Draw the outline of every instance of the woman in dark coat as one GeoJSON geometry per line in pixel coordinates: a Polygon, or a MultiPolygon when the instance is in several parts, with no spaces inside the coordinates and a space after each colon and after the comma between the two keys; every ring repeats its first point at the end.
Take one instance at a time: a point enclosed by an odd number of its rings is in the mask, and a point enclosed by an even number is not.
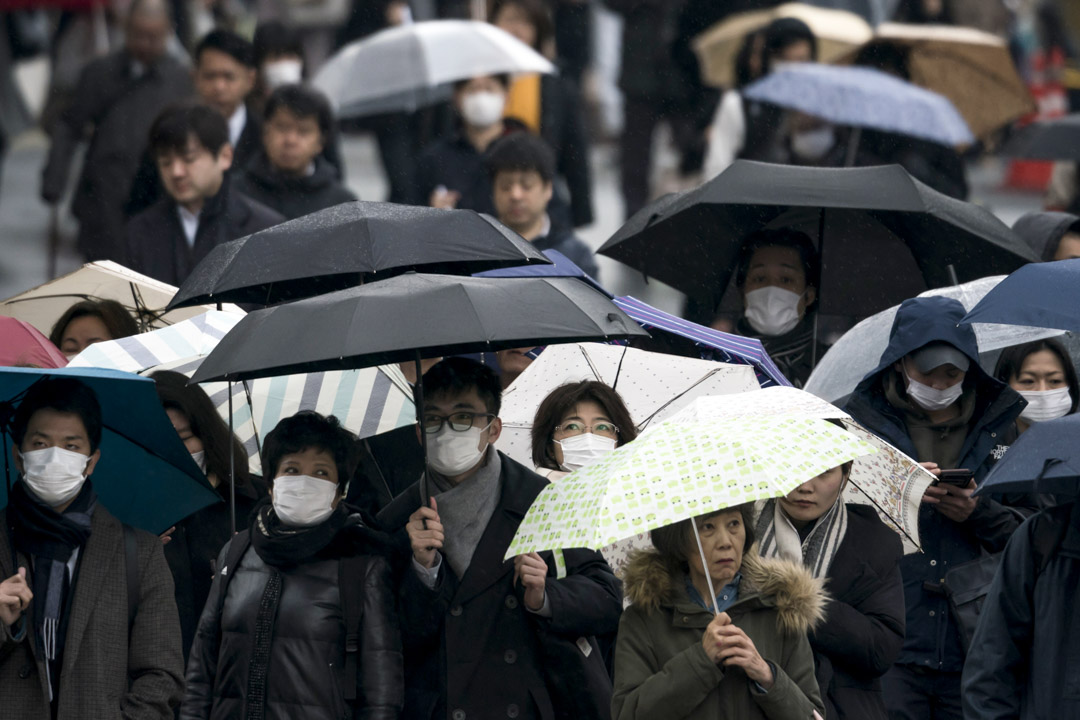
{"type": "Polygon", "coordinates": [[[303,717],[309,720],[350,717],[387,720],[398,717],[404,700],[400,635],[382,536],[366,527],[341,501],[356,441],[336,420],[310,411],[285,419],[264,439],[264,462],[271,475],[270,501],[257,506],[250,528],[234,537],[222,552],[210,595],[200,620],[187,669],[187,687],[180,714],[184,719],[259,717],[268,720],[303,717]],[[346,642],[346,634],[355,634],[355,647],[346,642]]]}
{"type": "Polygon", "coordinates": [[[826,706],[826,717],[856,720],[886,720],[887,713],[881,692],[880,679],[896,659],[904,638],[905,612],[899,562],[904,550],[898,535],[884,525],[870,506],[843,503],[843,490],[851,473],[851,462],[831,469],[799,486],[785,497],[763,503],[756,525],[762,557],[779,557],[802,563],[816,577],[824,580],[831,599],[825,609],[825,619],[808,635],[815,658],[817,680],[826,706]]]}

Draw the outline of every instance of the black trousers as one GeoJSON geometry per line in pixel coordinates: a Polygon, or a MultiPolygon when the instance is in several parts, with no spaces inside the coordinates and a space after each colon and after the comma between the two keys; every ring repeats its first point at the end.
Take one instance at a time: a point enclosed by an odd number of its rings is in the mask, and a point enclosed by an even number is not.
{"type": "Polygon", "coordinates": [[[890,720],[964,720],[961,702],[961,672],[941,672],[920,666],[896,664],[882,678],[882,691],[890,720]]]}

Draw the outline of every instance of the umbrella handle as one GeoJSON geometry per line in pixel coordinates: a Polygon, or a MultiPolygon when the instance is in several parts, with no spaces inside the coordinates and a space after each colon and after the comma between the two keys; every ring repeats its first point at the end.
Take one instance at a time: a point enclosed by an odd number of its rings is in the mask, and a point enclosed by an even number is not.
{"type": "Polygon", "coordinates": [[[705,555],[695,520],[691,517],[690,521],[702,563],[702,568],[708,583],[712,606],[715,614],[719,614],[715,591],[705,555]]]}

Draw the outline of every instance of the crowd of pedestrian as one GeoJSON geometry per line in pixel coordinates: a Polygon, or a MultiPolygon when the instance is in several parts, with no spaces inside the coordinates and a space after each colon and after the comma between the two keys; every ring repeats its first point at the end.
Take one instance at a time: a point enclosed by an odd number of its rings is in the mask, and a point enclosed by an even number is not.
{"type": "MultiPolygon", "coordinates": [[[[118,397],[75,369],[1,368],[33,379],[0,402],[7,476],[0,530],[0,717],[499,719],[661,720],[730,718],[912,720],[1072,717],[1079,709],[1072,647],[1080,638],[1069,599],[1080,584],[1080,513],[1073,493],[1039,484],[1069,466],[1056,446],[1024,492],[1000,492],[983,483],[1045,428],[1074,428],[1080,397],[1073,337],[995,344],[965,319],[971,304],[949,296],[905,294],[867,373],[838,400],[823,432],[871,436],[909,460],[907,479],[924,477],[918,493],[884,509],[854,480],[857,455],[808,458],[784,492],[710,508],[691,501],[684,517],[585,546],[511,552],[528,517],[557,525],[548,490],[607,469],[651,434],[669,405],[683,407],[694,388],[673,392],[663,372],[648,382],[668,399],[646,419],[637,413],[639,386],[599,380],[566,375],[536,402],[520,463],[508,450],[503,419],[557,328],[477,356],[438,346],[383,371],[413,403],[417,418],[381,435],[344,426],[338,404],[288,413],[250,448],[235,432],[232,387],[194,384],[181,366],[149,373],[165,435],[143,450],[183,471],[208,501],[152,533],[130,522],[133,500],[102,489],[120,472],[118,444],[137,442],[114,424],[118,397]],[[915,534],[888,512],[914,507],[915,534]]],[[[394,204],[483,213],[535,265],[546,257],[603,302],[608,323],[623,312],[602,288],[595,256],[577,232],[596,217],[578,38],[590,31],[583,0],[496,0],[492,2],[352,1],[331,21],[301,21],[300,4],[134,1],[103,19],[122,35],[121,48],[85,63],[53,120],[39,195],[53,207],[64,199],[77,145],[88,145],[70,206],[79,223],[78,248],[88,261],[110,260],[158,282],[181,286],[211,264],[233,262],[219,247],[295,220],[357,208],[340,149],[342,132],[374,131],[394,204]],[[487,20],[560,68],[561,73],[478,73],[442,85],[442,101],[415,112],[387,111],[357,118],[310,82],[334,46],[414,23],[414,16],[469,17],[480,4],[487,20]],[[257,19],[248,39],[236,13],[257,19]]],[[[754,82],[821,61],[825,44],[805,20],[782,14],[743,34],[734,55],[733,84],[721,93],[704,81],[694,37],[737,13],[772,7],[773,3],[603,0],[622,20],[620,187],[630,236],[654,230],[689,194],[656,200],[650,172],[657,126],[668,124],[686,184],[758,161],[814,169],[897,163],[934,222],[967,203],[963,149],[885,130],[859,129],[752,97],[754,82]]],[[[852,237],[825,243],[825,206],[812,220],[761,211],[749,233],[714,224],[701,232],[732,246],[722,282],[687,293],[689,338],[723,337],[759,353],[752,384],[807,387],[831,344],[822,307],[852,237]]],[[[81,295],[37,334],[65,359],[141,336],[144,319],[116,300],[81,295]]],[[[1070,268],[1080,256],[1080,216],[1055,211],[1025,214],[1009,232],[1012,270],[1028,262],[1070,268]]],[[[658,509],[683,503],[653,475],[655,468],[720,489],[759,469],[729,437],[701,436],[695,442],[735,445],[739,463],[650,460],[632,468],[658,509]]],[[[916,75],[913,55],[865,47],[849,60],[908,81],[916,75]]],[[[896,19],[922,24],[954,21],[946,0],[900,2],[896,19]]],[[[712,358],[697,340],[662,357],[704,363],[712,358]]],[[[854,306],[844,311],[841,332],[874,313],[854,306]]],[[[686,275],[701,270],[665,239],[686,275]]],[[[313,373],[303,383],[306,397],[328,380],[313,373]]],[[[334,353],[332,370],[349,368],[347,355],[334,353]]],[[[64,10],[56,38],[79,12],[64,10]]],[[[897,237],[914,231],[881,220],[897,237]]],[[[558,512],[592,513],[587,503],[558,512]]]]}

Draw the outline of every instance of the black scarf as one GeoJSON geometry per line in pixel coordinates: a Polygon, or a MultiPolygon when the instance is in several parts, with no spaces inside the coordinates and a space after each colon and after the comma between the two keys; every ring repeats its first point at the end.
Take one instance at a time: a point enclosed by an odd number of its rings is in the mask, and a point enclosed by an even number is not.
{"type": "Polygon", "coordinates": [[[343,503],[339,504],[329,518],[315,526],[302,528],[287,525],[278,518],[269,499],[265,499],[256,509],[250,532],[252,546],[263,561],[273,567],[289,567],[301,564],[314,558],[329,546],[345,525],[349,515],[343,503]]]}
{"type": "Polygon", "coordinates": [[[90,480],[86,480],[77,496],[63,513],[59,513],[38,499],[28,490],[24,481],[16,482],[10,494],[12,538],[15,549],[34,558],[32,589],[35,599],[33,613],[37,649],[49,666],[50,686],[54,688],[60,672],[55,663],[62,658],[70,609],[68,598],[70,587],[67,564],[75,550],[84,546],[91,532],[91,518],[97,499],[90,480]]]}

